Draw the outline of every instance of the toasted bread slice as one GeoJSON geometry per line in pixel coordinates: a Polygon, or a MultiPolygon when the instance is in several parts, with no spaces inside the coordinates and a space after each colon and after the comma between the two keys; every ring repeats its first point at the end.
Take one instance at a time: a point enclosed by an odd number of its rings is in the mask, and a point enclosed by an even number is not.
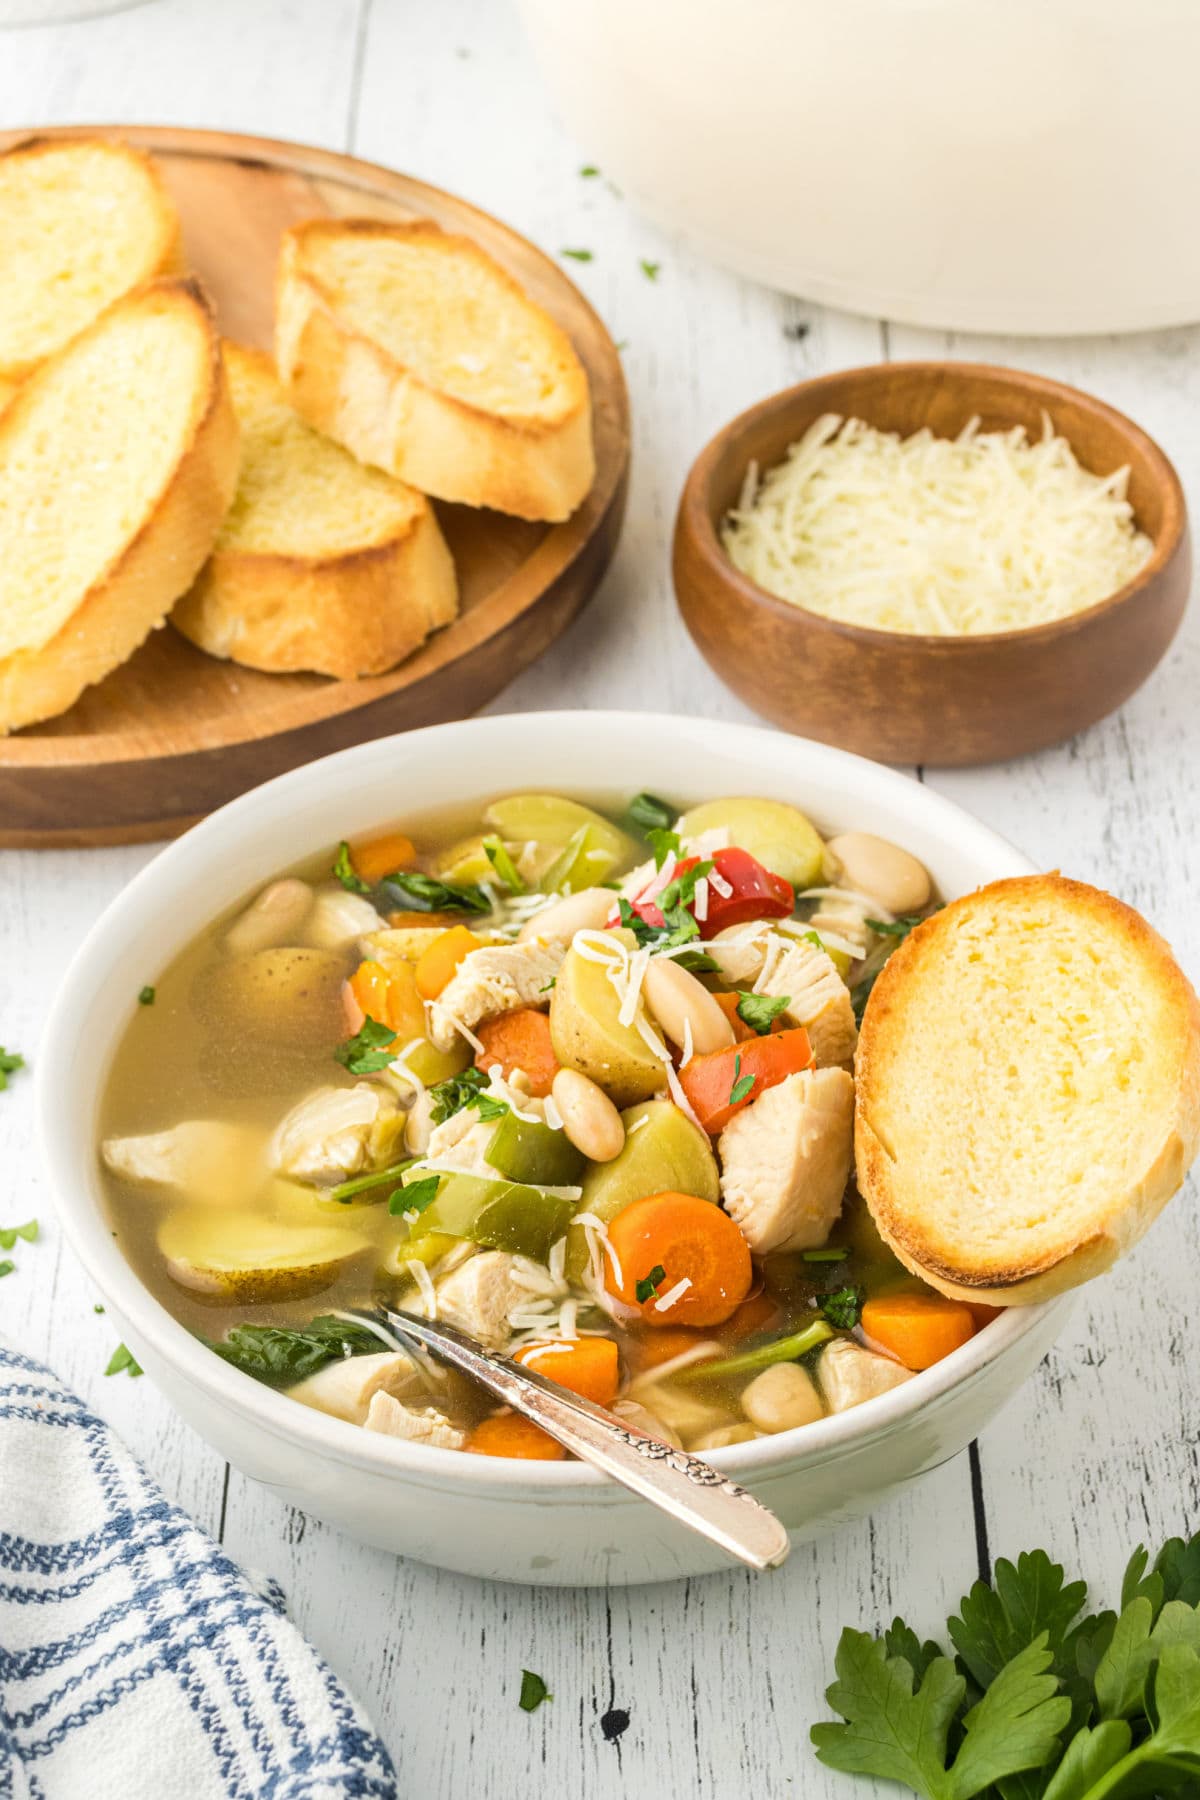
{"type": "Polygon", "coordinates": [[[1043,1300],[1102,1272],[1139,1239],[1182,1182],[1200,1141],[1200,1003],[1164,941],[1132,909],[1102,891],[1054,874],[1000,881],[952,903],[917,928],[885,965],[866,1008],[856,1061],[856,1158],[859,1185],[882,1236],[908,1268],[949,1296],[1003,1305],[1043,1300]]]}
{"type": "Polygon", "coordinates": [[[237,482],[238,434],[210,309],[195,283],[171,279],[123,298],[27,380],[0,416],[0,733],[55,715],[69,707],[84,689],[127,659],[188,587],[211,547],[237,482]]]}
{"type": "Polygon", "coordinates": [[[478,245],[422,219],[411,223],[318,219],[297,225],[283,236],[276,300],[276,352],[281,375],[297,408],[308,420],[356,454],[431,495],[532,519],[563,520],[579,505],[595,479],[590,396],[586,374],[566,334],[478,245]]]}
{"type": "Polygon", "coordinates": [[[177,212],[151,159],[125,144],[109,140],[32,138],[0,155],[0,244],[3,248],[3,279],[0,283],[0,383],[16,383],[72,338],[118,298],[155,277],[181,268],[180,228],[177,212]]]}
{"type": "Polygon", "coordinates": [[[432,630],[449,622],[458,610],[454,565],[428,499],[384,472],[366,468],[331,440],[307,425],[287,403],[269,355],[227,343],[223,356],[241,432],[241,458],[237,492],[207,565],[172,615],[172,624],[205,651],[268,671],[310,670],[344,678],[386,671],[414,651],[432,630]]]}

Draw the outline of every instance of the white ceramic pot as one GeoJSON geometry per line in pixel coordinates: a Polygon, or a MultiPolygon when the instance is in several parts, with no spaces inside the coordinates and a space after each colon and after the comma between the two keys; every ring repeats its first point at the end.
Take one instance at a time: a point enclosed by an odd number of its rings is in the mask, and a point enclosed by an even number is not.
{"type": "MultiPolygon", "coordinates": [[[[530,786],[619,801],[646,787],[682,802],[723,794],[759,794],[795,802],[826,828],[860,828],[895,838],[924,861],[947,897],[994,878],[1028,872],[1030,863],[1003,840],[918,783],[841,751],[755,728],[651,715],[581,712],[489,718],[422,730],[358,747],[285,775],[235,801],[170,846],[129,885],[97,923],[66,974],[44,1034],[38,1102],[41,1141],[64,1229],[139,1361],[187,1420],[232,1463],[295,1504],[367,1542],[446,1567],[491,1578],[568,1585],[659,1580],[724,1567],[720,1554],[579,1464],[507,1462],[396,1442],[311,1411],[258,1384],[207,1351],[143,1286],[114,1243],[106,1216],[95,1147],[98,1104],[114,1047],[134,1012],[137,993],[211,918],[305,852],[435,807],[530,786]]],[[[722,1451],[712,1457],[778,1511],[797,1539],[873,1509],[887,1491],[958,1453],[1041,1359],[1062,1325],[1066,1302],[1009,1311],[960,1350],[892,1393],[795,1432],[722,1451]]]]}
{"type": "Polygon", "coordinates": [[[1152,328],[1200,318],[1200,237],[1181,223],[1178,200],[1200,180],[1200,114],[1192,91],[1200,52],[1200,9],[1186,0],[880,0],[517,0],[529,37],[562,117],[586,154],[655,220],[683,230],[715,261],[798,295],[871,315],[928,326],[1009,333],[1082,333],[1152,328]]]}

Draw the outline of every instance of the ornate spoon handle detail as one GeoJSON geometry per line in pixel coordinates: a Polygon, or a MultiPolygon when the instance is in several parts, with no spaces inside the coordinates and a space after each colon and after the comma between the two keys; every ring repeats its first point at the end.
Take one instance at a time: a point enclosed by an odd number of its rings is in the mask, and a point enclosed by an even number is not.
{"type": "Polygon", "coordinates": [[[398,1310],[381,1307],[375,1316],[393,1330],[477,1381],[507,1404],[533,1421],[573,1454],[596,1467],[745,1564],[758,1570],[779,1566],[789,1554],[789,1540],[782,1522],[753,1496],[710,1465],[624,1423],[591,1402],[574,1395],[543,1374],[485,1348],[467,1334],[446,1323],[429,1321],[398,1310]]]}

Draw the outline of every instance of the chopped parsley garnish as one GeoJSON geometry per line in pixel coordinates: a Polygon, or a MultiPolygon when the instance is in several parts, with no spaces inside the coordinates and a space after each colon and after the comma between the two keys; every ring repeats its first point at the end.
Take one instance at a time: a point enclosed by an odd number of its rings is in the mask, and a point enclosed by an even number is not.
{"type": "Polygon", "coordinates": [[[206,1340],[213,1351],[235,1367],[271,1386],[287,1387],[313,1374],[331,1362],[350,1356],[378,1352],[382,1345],[379,1337],[365,1326],[331,1315],[320,1315],[304,1328],[248,1324],[233,1326],[220,1343],[206,1340]]]}
{"type": "Polygon", "coordinates": [[[94,1314],[101,1315],[105,1314],[106,1309],[102,1303],[94,1303],[93,1308],[94,1314]]]}
{"type": "Polygon", "coordinates": [[[107,1377],[126,1371],[131,1378],[140,1377],[144,1372],[132,1353],[124,1343],[119,1343],[103,1373],[107,1377]]]}
{"type": "MultiPolygon", "coordinates": [[[[919,915],[910,915],[888,922],[869,919],[865,921],[869,928],[886,938],[894,939],[892,950],[919,924],[925,922],[919,915]]],[[[852,1004],[856,1021],[861,1024],[864,1012],[875,983],[884,964],[882,963],[859,981],[851,991],[852,1004]]]]}
{"type": "Polygon", "coordinates": [[[810,943],[820,950],[824,951],[825,947],[824,942],[818,933],[814,930],[810,930],[802,933],[802,940],[810,943]]]}
{"type": "Polygon", "coordinates": [[[545,1701],[550,1701],[553,1697],[542,1677],[524,1668],[522,1674],[519,1704],[522,1710],[532,1714],[545,1701]]]}
{"type": "Polygon", "coordinates": [[[0,1280],[14,1272],[16,1264],[10,1259],[6,1259],[0,1262],[0,1280]]]}
{"type": "Polygon", "coordinates": [[[663,828],[650,828],[644,833],[652,848],[654,854],[656,869],[661,869],[667,861],[668,855],[673,854],[677,859],[682,852],[682,840],[674,831],[663,828]]]}
{"type": "Polygon", "coordinates": [[[395,1180],[412,1164],[415,1158],[407,1158],[395,1164],[352,1178],[329,1189],[326,1198],[341,1203],[348,1203],[356,1195],[395,1180]]]}
{"type": "Polygon", "coordinates": [[[507,848],[499,837],[494,835],[483,838],[482,845],[484,852],[499,878],[513,895],[524,894],[526,887],[507,848]]]}
{"type": "Polygon", "coordinates": [[[751,1093],[756,1083],[756,1076],[749,1074],[745,1076],[740,1076],[741,1062],[741,1057],[739,1053],[735,1058],[734,1073],[735,1079],[730,1091],[728,1104],[732,1106],[736,1105],[751,1093]]]}
{"type": "Polygon", "coordinates": [[[822,1314],[837,1330],[852,1331],[859,1323],[865,1291],[859,1287],[847,1285],[821,1298],[819,1303],[822,1314]]]}
{"type": "MultiPolygon", "coordinates": [[[[632,932],[639,947],[651,946],[656,949],[675,949],[699,937],[699,927],[693,915],[680,907],[664,914],[663,926],[652,925],[635,912],[627,899],[620,897],[618,903],[621,925],[632,932]]],[[[714,970],[718,965],[707,952],[699,949],[672,958],[678,965],[694,972],[714,970]]]]}
{"type": "Polygon", "coordinates": [[[767,1034],[773,1022],[791,1003],[790,996],[772,996],[739,990],[736,1010],[739,1018],[759,1035],[767,1034]]]}
{"type": "Polygon", "coordinates": [[[601,172],[598,166],[589,164],[580,166],[579,173],[580,178],[589,179],[599,177],[601,172]]]}
{"type": "Polygon", "coordinates": [[[406,870],[396,872],[386,877],[382,885],[398,890],[414,911],[459,911],[477,914],[485,914],[491,911],[491,902],[479,886],[446,882],[417,871],[406,870]]]}
{"type": "Polygon", "coordinates": [[[430,1088],[431,1108],[431,1124],[437,1126],[471,1103],[487,1085],[488,1077],[476,1067],[470,1067],[459,1075],[446,1079],[430,1088]]]}
{"type": "Polygon", "coordinates": [[[696,886],[699,880],[708,876],[715,866],[711,858],[696,862],[692,867],[676,874],[653,899],[665,916],[679,909],[694,904],[696,886]]]}
{"type": "Polygon", "coordinates": [[[0,1229],[0,1249],[7,1251],[13,1249],[17,1241],[21,1240],[32,1243],[37,1240],[39,1233],[39,1220],[33,1218],[18,1226],[0,1229]]]}
{"type": "Polygon", "coordinates": [[[421,1177],[395,1190],[388,1200],[388,1211],[393,1216],[400,1216],[407,1212],[414,1211],[420,1214],[436,1200],[442,1177],[437,1174],[421,1177]]]}
{"type": "Polygon", "coordinates": [[[639,265],[646,278],[651,281],[657,281],[661,266],[660,262],[647,259],[640,259],[639,265]]]}
{"type": "Polygon", "coordinates": [[[807,1250],[802,1253],[802,1260],[812,1263],[831,1263],[845,1260],[850,1252],[845,1248],[826,1247],[807,1250]]]}
{"type": "Polygon", "coordinates": [[[638,1303],[644,1303],[654,1297],[665,1278],[665,1268],[660,1264],[656,1264],[645,1277],[637,1281],[635,1288],[635,1292],[638,1303]]]}
{"type": "Polygon", "coordinates": [[[570,248],[564,247],[560,253],[563,257],[583,263],[587,263],[593,260],[594,254],[590,249],[582,248],[570,248]]]}
{"type": "Polygon", "coordinates": [[[670,828],[677,815],[675,809],[656,796],[644,792],[639,794],[631,801],[626,814],[627,822],[646,835],[652,830],[664,830],[670,828]]]}
{"type": "Polygon", "coordinates": [[[368,1017],[359,1032],[335,1048],[333,1055],[352,1074],[363,1075],[377,1072],[387,1067],[395,1058],[396,1035],[391,1028],[368,1017]]]}
{"type": "Polygon", "coordinates": [[[1194,1796],[1200,1767],[1200,1643],[1196,1607],[1200,1592],[1200,1538],[1169,1540],[1151,1567],[1145,1548],[1136,1550],[1125,1571],[1119,1611],[1087,1611],[1087,1583],[1066,1581],[1064,1569],[1041,1550],[998,1561],[991,1582],[976,1581],[946,1625],[951,1653],[938,1641],[924,1641],[900,1618],[878,1638],[854,1629],[843,1630],[835,1661],[837,1679],[825,1695],[838,1720],[818,1723],[810,1733],[819,1760],[831,1768],[899,1784],[929,1800],[963,1800],[1000,1795],[1009,1800],[1114,1800],[1117,1795],[1194,1796]]]}
{"type": "Polygon", "coordinates": [[[369,885],[360,878],[353,866],[349,843],[343,840],[339,845],[332,869],[333,876],[350,892],[366,896],[371,891],[369,885]]]}
{"type": "Polygon", "coordinates": [[[477,1110],[482,1120],[489,1122],[503,1117],[508,1113],[509,1107],[505,1101],[487,1093],[479,1092],[467,1104],[477,1110]]]}
{"type": "Polygon", "coordinates": [[[552,991],[556,987],[557,977],[553,977],[539,989],[539,993],[544,993],[552,991]]]}
{"type": "Polygon", "coordinates": [[[8,1086],[7,1076],[12,1073],[25,1067],[25,1058],[17,1052],[10,1052],[0,1047],[0,1092],[8,1086]]]}
{"type": "Polygon", "coordinates": [[[137,997],[139,1006],[149,1006],[154,1004],[156,996],[156,988],[152,985],[145,985],[140,990],[137,997]]]}
{"type": "Polygon", "coordinates": [[[919,924],[923,922],[921,915],[909,915],[887,922],[869,918],[864,921],[868,928],[880,935],[903,939],[919,924]]]}

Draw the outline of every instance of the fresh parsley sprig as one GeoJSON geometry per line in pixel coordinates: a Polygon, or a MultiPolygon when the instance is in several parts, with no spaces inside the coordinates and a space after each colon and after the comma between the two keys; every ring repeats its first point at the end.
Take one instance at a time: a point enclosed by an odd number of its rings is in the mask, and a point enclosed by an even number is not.
{"type": "Polygon", "coordinates": [[[739,990],[736,1010],[739,1018],[759,1035],[769,1034],[773,1021],[791,1004],[791,996],[773,996],[739,990]]]}
{"type": "Polygon", "coordinates": [[[0,1046],[0,1092],[8,1086],[8,1075],[25,1067],[25,1059],[20,1053],[7,1051],[0,1046]]]}
{"type": "Polygon", "coordinates": [[[636,1282],[635,1293],[638,1303],[642,1304],[656,1296],[659,1288],[665,1279],[665,1270],[662,1264],[656,1264],[647,1275],[636,1282]]]}
{"type": "Polygon", "coordinates": [[[375,1073],[389,1066],[397,1054],[396,1033],[389,1027],[367,1016],[361,1029],[353,1036],[336,1047],[333,1053],[336,1060],[352,1074],[361,1075],[375,1073]]]}

